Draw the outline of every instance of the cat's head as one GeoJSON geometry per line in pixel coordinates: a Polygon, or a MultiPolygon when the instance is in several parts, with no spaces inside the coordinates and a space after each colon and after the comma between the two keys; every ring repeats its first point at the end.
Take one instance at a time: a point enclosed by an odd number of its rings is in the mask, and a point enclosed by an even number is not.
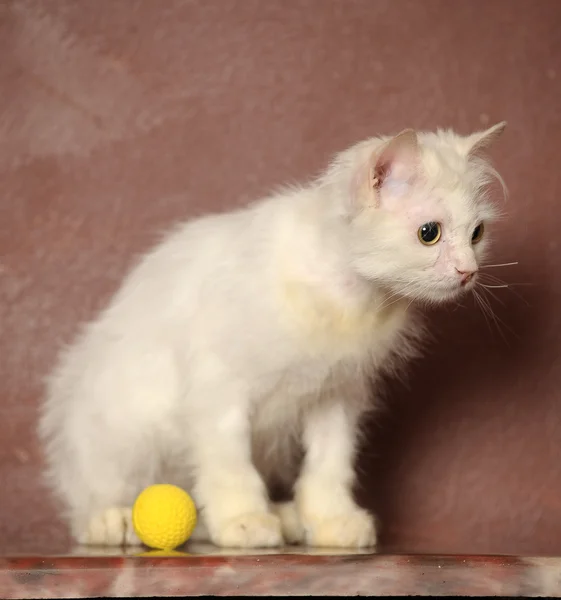
{"type": "Polygon", "coordinates": [[[498,175],[479,153],[503,132],[506,124],[502,123],[465,137],[449,131],[439,131],[435,133],[417,133],[409,129],[373,148],[366,143],[354,154],[355,164],[348,209],[348,238],[353,269],[363,277],[381,284],[394,294],[430,303],[451,300],[472,289],[489,246],[489,226],[497,214],[488,195],[488,184],[498,175]]]}

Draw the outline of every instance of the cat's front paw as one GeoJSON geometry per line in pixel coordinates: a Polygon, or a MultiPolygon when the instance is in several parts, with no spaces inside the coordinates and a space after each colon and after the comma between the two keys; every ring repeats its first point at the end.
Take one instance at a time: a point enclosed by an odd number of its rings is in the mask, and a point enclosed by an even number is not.
{"type": "Polygon", "coordinates": [[[265,512],[255,512],[246,514],[236,517],[225,523],[218,529],[211,532],[211,539],[213,543],[221,547],[244,548],[277,547],[282,546],[284,542],[281,527],[280,518],[273,514],[265,512]]]}
{"type": "Polygon", "coordinates": [[[346,513],[329,516],[324,515],[310,516],[304,521],[306,543],[311,546],[320,547],[343,548],[374,548],[377,540],[375,519],[366,511],[358,508],[346,513]]]}
{"type": "Polygon", "coordinates": [[[115,507],[107,509],[96,514],[91,518],[86,529],[78,536],[78,540],[81,544],[88,545],[111,546],[138,546],[142,545],[134,530],[132,523],[132,508],[115,507]]]}

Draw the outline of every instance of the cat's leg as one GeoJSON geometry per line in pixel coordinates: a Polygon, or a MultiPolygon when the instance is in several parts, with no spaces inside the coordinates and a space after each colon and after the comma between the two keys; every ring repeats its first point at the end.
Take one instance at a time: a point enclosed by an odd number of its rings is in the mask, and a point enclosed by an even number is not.
{"type": "Polygon", "coordinates": [[[271,511],[279,517],[284,541],[289,544],[301,544],[304,540],[304,532],[296,508],[294,500],[288,500],[292,494],[293,487],[299,473],[302,459],[302,450],[299,435],[295,432],[296,428],[292,425],[287,424],[266,429],[254,431],[253,444],[253,461],[266,484],[272,498],[278,499],[270,504],[271,511]]]}
{"type": "Polygon", "coordinates": [[[295,501],[287,501],[285,502],[277,502],[272,505],[272,510],[280,519],[283,538],[287,544],[302,544],[305,540],[305,532],[300,519],[295,501]]]}
{"type": "Polygon", "coordinates": [[[284,545],[279,517],[270,511],[268,493],[265,484],[251,460],[251,437],[249,413],[245,396],[242,389],[234,385],[206,386],[204,394],[206,411],[199,411],[196,422],[191,428],[193,456],[196,460],[194,494],[197,505],[201,507],[201,514],[212,542],[221,547],[274,547],[284,545]]]}
{"type": "Polygon", "coordinates": [[[128,507],[112,507],[100,510],[89,517],[86,524],[81,524],[77,528],[74,521],[75,537],[81,545],[120,546],[128,547],[142,545],[134,530],[132,522],[132,508],[128,507]]]}
{"type": "MultiPolygon", "coordinates": [[[[127,480],[127,473],[123,471],[121,481],[106,472],[102,477],[86,481],[78,477],[74,478],[73,488],[66,493],[64,499],[68,506],[66,513],[70,524],[73,536],[80,545],[125,546],[132,546],[141,545],[132,525],[132,506],[137,495],[145,486],[138,481],[127,480]]],[[[115,471],[111,466],[107,471],[115,471]]]]}
{"type": "Polygon", "coordinates": [[[154,482],[157,460],[155,453],[143,437],[142,430],[129,423],[131,429],[114,426],[108,428],[100,427],[98,421],[90,422],[84,419],[78,423],[74,422],[71,427],[62,427],[51,441],[48,454],[50,484],[62,501],[73,537],[81,545],[127,546],[140,545],[132,525],[132,506],[136,497],[144,487],[154,482]]]}
{"type": "Polygon", "coordinates": [[[338,401],[328,403],[320,403],[305,416],[303,439],[306,453],[301,474],[295,486],[295,498],[298,514],[305,532],[306,543],[313,546],[354,548],[373,547],[376,542],[375,520],[368,512],[357,505],[353,497],[355,447],[357,440],[357,424],[358,412],[338,401]]]}
{"type": "Polygon", "coordinates": [[[112,452],[107,446],[113,446],[112,442],[108,440],[104,448],[97,451],[96,456],[92,456],[89,462],[83,458],[74,465],[74,474],[65,487],[69,490],[66,497],[70,507],[69,515],[74,536],[81,545],[132,546],[141,545],[132,525],[132,507],[137,496],[146,487],[155,481],[155,458],[153,454],[141,450],[141,444],[134,444],[128,449],[114,447],[112,452]],[[80,468],[81,474],[76,473],[80,468]]]}
{"type": "Polygon", "coordinates": [[[146,487],[156,482],[160,473],[165,444],[172,444],[176,437],[168,432],[181,434],[181,426],[173,416],[174,401],[178,394],[176,366],[169,351],[148,344],[136,344],[125,335],[109,337],[100,329],[93,329],[89,336],[71,351],[50,378],[38,432],[44,447],[48,481],[60,499],[73,536],[82,545],[136,545],[140,543],[132,527],[131,510],[137,495],[146,487]]]}

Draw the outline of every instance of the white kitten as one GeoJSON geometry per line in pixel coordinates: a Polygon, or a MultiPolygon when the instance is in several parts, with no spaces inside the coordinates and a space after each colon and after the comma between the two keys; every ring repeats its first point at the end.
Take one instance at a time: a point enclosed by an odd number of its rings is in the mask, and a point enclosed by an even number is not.
{"type": "Polygon", "coordinates": [[[505,129],[503,123],[464,138],[449,131],[418,133],[408,130],[393,138],[371,138],[338,155],[326,172],[310,185],[275,195],[238,211],[193,220],[178,227],[131,272],[105,311],[86,327],[65,353],[51,378],[39,428],[45,446],[50,483],[63,502],[75,538],[84,544],[138,544],[130,520],[130,508],[141,489],[156,482],[176,483],[192,493],[201,514],[195,538],[208,538],[217,545],[240,547],[281,546],[285,541],[332,547],[364,547],[376,545],[375,521],[353,501],[354,462],[360,419],[373,404],[370,384],[414,354],[423,329],[413,307],[421,303],[438,303],[454,299],[472,288],[487,242],[484,227],[495,215],[484,191],[495,171],[476,154],[505,129]],[[294,489],[294,502],[279,506],[272,505],[266,488],[278,479],[294,489]]]}

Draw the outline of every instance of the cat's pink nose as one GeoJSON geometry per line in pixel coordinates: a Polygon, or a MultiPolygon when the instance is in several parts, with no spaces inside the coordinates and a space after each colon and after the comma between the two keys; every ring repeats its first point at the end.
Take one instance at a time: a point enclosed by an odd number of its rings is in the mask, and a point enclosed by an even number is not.
{"type": "Polygon", "coordinates": [[[456,271],[460,274],[461,278],[461,285],[465,285],[471,281],[474,276],[477,272],[477,270],[463,270],[456,268],[456,271]]]}

